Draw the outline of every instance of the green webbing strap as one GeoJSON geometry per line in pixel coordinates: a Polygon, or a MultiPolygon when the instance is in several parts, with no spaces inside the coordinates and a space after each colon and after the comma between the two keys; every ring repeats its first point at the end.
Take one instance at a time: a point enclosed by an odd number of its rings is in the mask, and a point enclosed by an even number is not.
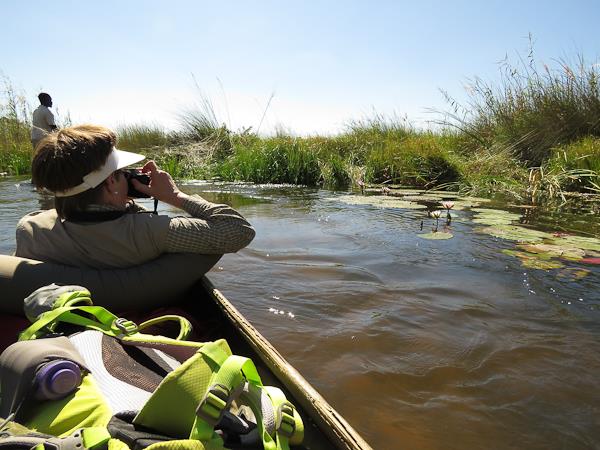
{"type": "Polygon", "coordinates": [[[87,300],[91,303],[89,296],[81,295],[83,291],[64,294],[55,302],[55,308],[40,315],[32,325],[20,334],[19,340],[31,340],[53,331],[59,322],[64,322],[79,325],[85,328],[97,330],[119,339],[137,332],[141,329],[169,320],[179,322],[180,330],[177,340],[185,340],[193,330],[190,322],[182,316],[172,315],[161,316],[144,322],[138,327],[131,321],[118,317],[102,307],[88,304],[81,306],[76,304],[87,300]],[[84,315],[75,313],[86,313],[84,315]]]}
{"type": "Polygon", "coordinates": [[[146,328],[166,321],[175,321],[179,322],[180,327],[180,331],[178,336],[177,336],[176,340],[186,340],[192,331],[193,328],[190,322],[185,318],[181,316],[175,315],[166,315],[148,320],[144,322],[138,326],[138,331],[141,331],[146,328]]]}
{"type": "MultiPolygon", "coordinates": [[[[268,409],[274,410],[270,397],[263,392],[265,387],[261,386],[254,386],[250,385],[247,390],[248,392],[244,400],[248,403],[256,419],[256,423],[262,444],[265,450],[277,450],[277,442],[269,432],[272,428],[271,424],[266,425],[265,421],[263,400],[269,401],[268,409]]],[[[275,418],[275,414],[273,411],[273,421],[275,418]]]]}
{"type": "Polygon", "coordinates": [[[74,306],[78,304],[92,306],[91,293],[87,291],[77,291],[67,292],[59,296],[55,301],[53,305],[53,309],[64,306],[74,306]]]}
{"type": "MultiPolygon", "coordinates": [[[[190,439],[194,439],[202,441],[207,441],[212,437],[215,425],[217,424],[225,410],[229,407],[232,400],[232,393],[245,381],[262,387],[262,383],[254,364],[251,359],[235,355],[230,355],[222,364],[218,371],[212,377],[207,391],[203,399],[198,406],[195,418],[190,435],[190,439]]],[[[210,359],[216,362],[209,349],[202,348],[198,351],[210,359]]]]}
{"type": "Polygon", "coordinates": [[[51,333],[59,322],[65,322],[100,331],[115,337],[120,337],[125,334],[128,328],[134,333],[136,328],[132,322],[127,321],[123,321],[119,327],[116,324],[119,318],[102,307],[96,306],[63,306],[49,311],[40,315],[37,321],[20,334],[19,340],[25,340],[36,339],[47,332],[39,333],[45,328],[51,333]],[[75,312],[81,312],[94,317],[91,318],[78,314],[75,312]]]}
{"type": "Polygon", "coordinates": [[[289,444],[299,445],[303,441],[304,429],[302,421],[294,406],[289,402],[281,389],[271,386],[266,386],[265,389],[272,402],[275,411],[276,421],[276,434],[277,450],[281,449],[285,450],[289,449],[289,444]]]}

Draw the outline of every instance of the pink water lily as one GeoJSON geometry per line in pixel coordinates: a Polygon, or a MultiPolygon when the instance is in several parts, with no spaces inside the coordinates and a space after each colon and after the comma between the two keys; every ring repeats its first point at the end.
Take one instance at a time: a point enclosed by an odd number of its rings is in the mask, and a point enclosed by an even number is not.
{"type": "Polygon", "coordinates": [[[454,202],[450,201],[444,201],[442,202],[441,203],[442,207],[443,207],[448,210],[452,209],[454,205],[454,202]]]}

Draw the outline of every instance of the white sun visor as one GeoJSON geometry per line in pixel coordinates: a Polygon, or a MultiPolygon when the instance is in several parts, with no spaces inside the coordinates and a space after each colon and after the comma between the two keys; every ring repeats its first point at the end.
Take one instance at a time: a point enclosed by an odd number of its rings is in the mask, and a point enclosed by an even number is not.
{"type": "Polygon", "coordinates": [[[113,150],[109,155],[104,165],[97,170],[88,174],[83,177],[83,183],[72,188],[62,191],[58,191],[54,193],[56,197],[67,197],[76,195],[90,189],[94,188],[100,184],[115,171],[122,168],[141,161],[146,157],[140,154],[124,151],[113,148],[113,150]]]}

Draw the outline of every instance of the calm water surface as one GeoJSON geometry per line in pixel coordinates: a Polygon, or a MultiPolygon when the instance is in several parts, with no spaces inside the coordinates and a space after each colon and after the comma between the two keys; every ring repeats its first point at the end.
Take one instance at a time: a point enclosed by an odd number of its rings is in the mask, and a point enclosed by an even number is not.
{"type": "MultiPolygon", "coordinates": [[[[600,266],[567,261],[567,268],[586,268],[590,273],[577,281],[562,269],[543,270],[523,268],[518,258],[501,253],[503,249],[515,249],[515,243],[476,232],[471,210],[457,211],[451,227],[454,239],[433,241],[417,238],[423,220],[426,232],[431,223],[423,210],[385,209],[367,205],[348,205],[338,200],[344,193],[289,187],[195,183],[183,188],[190,193],[200,193],[209,200],[234,204],[255,226],[258,236],[246,250],[224,257],[208,276],[239,309],[376,449],[600,449],[600,266]]],[[[7,178],[0,180],[0,253],[14,251],[14,225],[23,214],[48,204],[26,185],[7,178]]],[[[540,228],[565,231],[575,227],[591,236],[598,234],[599,222],[592,216],[566,216],[562,221],[548,215],[536,219],[540,228]]]]}

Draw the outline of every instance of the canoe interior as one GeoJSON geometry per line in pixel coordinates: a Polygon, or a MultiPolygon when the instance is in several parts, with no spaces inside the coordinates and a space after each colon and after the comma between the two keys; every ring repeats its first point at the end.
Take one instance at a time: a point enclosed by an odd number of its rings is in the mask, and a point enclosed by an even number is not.
{"type": "MultiPolygon", "coordinates": [[[[264,384],[279,387],[296,407],[304,421],[305,435],[303,443],[294,449],[324,450],[328,449],[349,450],[367,450],[372,449],[358,434],[301,376],[277,351],[205,277],[189,290],[176,305],[156,310],[149,314],[136,311],[125,311],[117,314],[139,323],[151,317],[167,314],[179,314],[188,318],[194,326],[194,331],[190,339],[201,342],[216,340],[222,338],[226,339],[233,353],[251,358],[255,364],[264,384]]],[[[17,340],[18,333],[28,326],[27,318],[1,314],[0,321],[3,325],[3,331],[0,335],[0,351],[17,340]]],[[[165,322],[155,329],[151,328],[143,332],[174,337],[179,333],[177,324],[170,322],[165,322]]]]}

